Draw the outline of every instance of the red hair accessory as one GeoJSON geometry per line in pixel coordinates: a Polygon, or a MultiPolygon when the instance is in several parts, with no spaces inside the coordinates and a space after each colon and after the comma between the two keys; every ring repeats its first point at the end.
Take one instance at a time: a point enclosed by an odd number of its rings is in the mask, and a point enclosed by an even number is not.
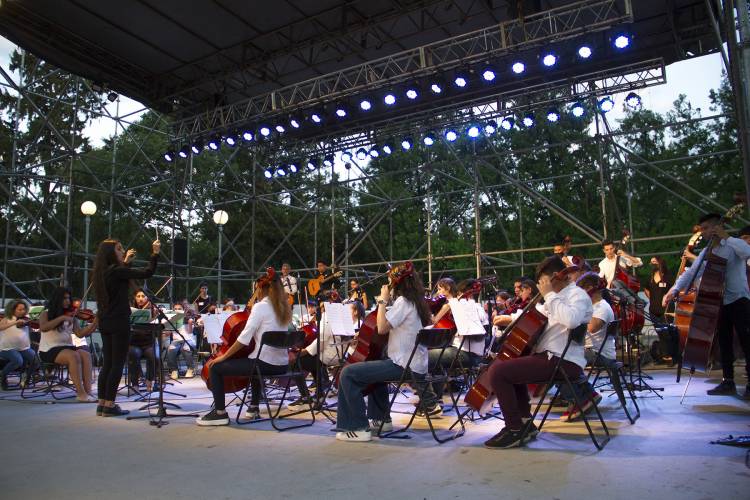
{"type": "Polygon", "coordinates": [[[402,264],[391,269],[391,276],[392,282],[394,286],[399,284],[405,277],[414,275],[414,270],[413,265],[411,261],[407,261],[402,264]]]}
{"type": "Polygon", "coordinates": [[[260,277],[257,282],[257,286],[261,287],[265,287],[269,285],[274,279],[276,275],[275,271],[273,267],[268,267],[266,270],[266,274],[260,277]]]}

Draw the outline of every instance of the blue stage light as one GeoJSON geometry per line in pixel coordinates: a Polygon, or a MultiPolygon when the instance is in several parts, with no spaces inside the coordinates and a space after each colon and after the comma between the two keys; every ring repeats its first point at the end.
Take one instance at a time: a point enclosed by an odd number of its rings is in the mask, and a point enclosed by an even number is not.
{"type": "Polygon", "coordinates": [[[605,97],[601,99],[599,99],[598,104],[599,109],[604,113],[606,113],[610,111],[614,108],[614,101],[609,97],[605,97]]]}
{"type": "Polygon", "coordinates": [[[413,145],[413,141],[409,138],[404,138],[401,143],[401,146],[403,150],[407,151],[411,149],[413,145]]]}
{"type": "Polygon", "coordinates": [[[521,62],[517,62],[512,65],[512,71],[516,74],[522,74],[525,70],[525,64],[521,62]]]}
{"type": "Polygon", "coordinates": [[[592,51],[590,47],[585,45],[581,46],[578,50],[578,56],[582,59],[587,59],[592,55],[592,51]]]}
{"type": "Polygon", "coordinates": [[[462,88],[466,87],[466,86],[468,82],[467,78],[464,76],[460,75],[455,77],[454,82],[454,83],[457,87],[462,88]]]}
{"type": "Polygon", "coordinates": [[[488,67],[484,69],[482,73],[482,77],[485,82],[491,82],[495,80],[496,76],[494,69],[488,67]]]}
{"type": "Polygon", "coordinates": [[[298,166],[295,164],[297,163],[291,163],[288,165],[288,169],[290,173],[296,173],[298,170],[298,166]]]}
{"type": "Polygon", "coordinates": [[[533,113],[528,113],[530,114],[525,115],[522,121],[523,125],[527,128],[530,128],[534,126],[535,120],[533,113]]]}
{"type": "Polygon", "coordinates": [[[475,138],[479,137],[480,133],[480,127],[476,125],[472,125],[467,128],[467,135],[471,138],[475,138]]]}
{"type": "Polygon", "coordinates": [[[268,179],[270,179],[273,177],[273,173],[270,169],[266,168],[264,172],[264,176],[268,179]]]}
{"type": "Polygon", "coordinates": [[[548,53],[542,58],[542,62],[545,67],[550,67],[554,66],[557,62],[557,56],[551,53],[548,53]]]}
{"type": "Polygon", "coordinates": [[[343,151],[341,155],[342,161],[348,162],[346,161],[351,161],[352,157],[352,156],[351,152],[347,151],[343,151]]]}
{"type": "Polygon", "coordinates": [[[494,120],[490,120],[485,124],[484,129],[485,135],[490,136],[495,134],[497,130],[497,124],[494,120]]]}
{"type": "Polygon", "coordinates": [[[457,140],[458,138],[458,134],[455,130],[451,129],[450,129],[446,131],[444,135],[445,139],[449,142],[453,142],[457,140]]]}
{"type": "Polygon", "coordinates": [[[380,154],[377,148],[373,147],[369,150],[368,154],[373,158],[375,158],[379,157],[380,154]]]}
{"type": "Polygon", "coordinates": [[[163,156],[166,162],[173,162],[175,158],[175,154],[174,151],[166,151],[163,156]]]}
{"type": "Polygon", "coordinates": [[[219,150],[221,142],[220,138],[216,137],[212,137],[208,142],[208,148],[214,151],[215,151],[219,150]]]}
{"type": "Polygon", "coordinates": [[[343,107],[340,107],[336,109],[335,113],[339,118],[343,118],[347,116],[346,108],[345,110],[343,107]]]}
{"type": "Polygon", "coordinates": [[[197,155],[201,153],[203,149],[203,144],[199,141],[197,141],[191,145],[191,150],[193,154],[197,155]]]}
{"type": "Polygon", "coordinates": [[[368,155],[367,151],[363,148],[359,148],[356,152],[356,156],[358,160],[364,160],[366,159],[368,155]]]}
{"type": "Polygon", "coordinates": [[[187,146],[183,146],[178,152],[178,156],[184,159],[188,157],[189,153],[189,150],[187,146]]]}
{"type": "Polygon", "coordinates": [[[396,98],[394,94],[393,93],[389,93],[384,96],[384,103],[389,106],[395,104],[396,100],[396,98]]]}
{"type": "Polygon", "coordinates": [[[310,117],[311,119],[314,123],[319,124],[322,122],[322,118],[320,114],[316,113],[312,113],[310,117]]]}
{"type": "Polygon", "coordinates": [[[437,83],[432,83],[430,87],[430,91],[431,90],[433,94],[439,94],[442,92],[442,88],[441,84],[437,83]]]}
{"type": "Polygon", "coordinates": [[[585,113],[585,109],[582,103],[578,102],[577,102],[572,105],[571,109],[571,113],[572,113],[574,117],[578,118],[582,117],[585,113]]]}
{"type": "Polygon", "coordinates": [[[552,109],[547,112],[546,116],[548,121],[552,123],[554,123],[558,121],[560,117],[559,113],[556,109],[552,109]]]}
{"type": "Polygon", "coordinates": [[[630,45],[630,37],[626,35],[622,34],[619,34],[614,40],[614,46],[618,49],[622,50],[626,48],[630,45]]]}
{"type": "Polygon", "coordinates": [[[296,129],[299,128],[300,128],[300,124],[298,120],[294,118],[291,118],[290,121],[289,120],[291,126],[296,129]]]}
{"type": "Polygon", "coordinates": [[[431,133],[426,134],[423,139],[423,143],[427,146],[431,146],[434,145],[437,139],[435,134],[433,132],[429,132],[431,133]]]}
{"type": "Polygon", "coordinates": [[[331,154],[325,156],[323,162],[324,166],[328,167],[332,167],[334,163],[334,159],[333,155],[329,155],[331,154]]]}
{"type": "Polygon", "coordinates": [[[366,99],[363,99],[360,103],[359,105],[361,110],[365,111],[369,111],[372,107],[372,105],[370,101],[366,99]]]}
{"type": "Polygon", "coordinates": [[[275,130],[280,134],[284,133],[285,132],[285,128],[281,124],[277,124],[275,127],[275,130]]]}
{"type": "Polygon", "coordinates": [[[233,134],[229,134],[231,135],[227,135],[224,139],[225,143],[231,147],[235,146],[237,142],[237,137],[233,134]]]}
{"type": "Polygon", "coordinates": [[[406,95],[408,99],[413,100],[417,99],[419,95],[418,89],[414,88],[408,88],[406,92],[406,95]]]}
{"type": "Polygon", "coordinates": [[[641,107],[641,98],[636,93],[632,92],[626,96],[625,101],[626,105],[631,109],[636,110],[641,107]]]}
{"type": "Polygon", "coordinates": [[[382,150],[386,155],[390,155],[393,151],[393,145],[389,143],[387,143],[382,146],[382,150]]]}
{"type": "Polygon", "coordinates": [[[254,139],[254,135],[251,131],[247,130],[243,132],[242,137],[244,141],[249,142],[253,140],[254,139]]]}
{"type": "Polygon", "coordinates": [[[508,131],[512,129],[514,125],[514,119],[511,117],[505,117],[501,120],[500,125],[503,130],[508,131]]]}
{"type": "Polygon", "coordinates": [[[270,128],[266,126],[262,126],[259,130],[260,134],[265,137],[267,137],[269,136],[271,132],[270,128]]]}

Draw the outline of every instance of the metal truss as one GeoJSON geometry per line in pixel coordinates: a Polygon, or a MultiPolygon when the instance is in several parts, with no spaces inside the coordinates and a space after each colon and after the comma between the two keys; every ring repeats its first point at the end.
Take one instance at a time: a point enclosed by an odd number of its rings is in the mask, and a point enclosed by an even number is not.
{"type": "Polygon", "coordinates": [[[400,83],[406,80],[493,58],[497,58],[538,45],[604,30],[622,23],[633,22],[631,0],[584,0],[573,4],[541,12],[522,19],[516,19],[406,51],[288,86],[229,105],[217,108],[175,123],[174,136],[179,139],[192,136],[204,136],[277,114],[284,113],[362,92],[400,83]]]}

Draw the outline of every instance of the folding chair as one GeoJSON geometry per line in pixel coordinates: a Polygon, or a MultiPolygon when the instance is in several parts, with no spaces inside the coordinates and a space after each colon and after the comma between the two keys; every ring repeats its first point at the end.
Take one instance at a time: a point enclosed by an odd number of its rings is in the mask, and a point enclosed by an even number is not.
{"type": "MultiPolygon", "coordinates": [[[[565,372],[566,371],[559,369],[562,361],[569,348],[574,336],[571,334],[561,355],[558,359],[552,375],[546,383],[530,419],[523,427],[521,437],[522,443],[529,430],[541,407],[550,388],[558,384],[554,395],[548,404],[546,411],[538,427],[540,432],[552,408],[552,401],[557,397],[560,392],[563,383],[573,395],[578,408],[584,408],[579,394],[580,390],[587,385],[588,378],[585,372],[577,379],[571,380],[565,372]]],[[[610,433],[596,402],[592,399],[591,401],[605,435],[604,439],[600,442],[594,433],[588,418],[586,414],[582,412],[581,415],[589,435],[596,448],[601,451],[610,439],[610,433]]]]}
{"type": "MultiPolygon", "coordinates": [[[[457,415],[460,413],[458,402],[463,394],[465,394],[474,383],[485,363],[481,362],[465,366],[458,354],[447,370],[449,379],[448,383],[458,382],[460,386],[458,392],[450,391],[451,407],[444,412],[456,411],[457,415]]],[[[460,353],[463,347],[466,342],[475,342],[483,340],[487,334],[479,334],[475,335],[465,335],[461,337],[461,342],[456,350],[460,353]]],[[[463,416],[469,414],[469,420],[474,421],[474,411],[464,412],[463,416]]],[[[483,418],[489,418],[493,415],[488,415],[483,418]]]]}
{"type": "Polygon", "coordinates": [[[290,362],[285,373],[279,374],[263,374],[258,364],[261,352],[265,346],[284,349],[299,348],[304,347],[305,331],[269,331],[262,334],[261,342],[255,357],[254,371],[250,376],[248,384],[243,392],[235,422],[240,425],[255,423],[270,420],[272,425],[277,431],[281,431],[310,426],[315,423],[315,412],[312,402],[306,403],[309,409],[296,411],[280,415],[284,402],[287,398],[290,388],[293,379],[304,379],[304,375],[296,359],[294,363],[290,362]],[[240,415],[247,398],[247,394],[251,387],[253,379],[257,380],[260,384],[261,390],[261,396],[265,403],[270,418],[262,419],[255,419],[240,423],[240,415]],[[267,388],[266,379],[276,379],[281,380],[286,379],[283,392],[277,409],[274,413],[270,406],[267,388]],[[312,415],[311,421],[282,427],[278,425],[277,421],[293,416],[308,412],[312,415]]]}
{"type": "MultiPolygon", "coordinates": [[[[426,392],[428,384],[437,383],[445,383],[449,380],[447,369],[441,365],[440,360],[446,348],[451,345],[454,335],[449,329],[432,328],[419,330],[415,343],[400,380],[384,381],[384,383],[392,383],[396,384],[396,390],[389,402],[389,409],[393,406],[402,386],[408,384],[418,388],[418,395],[421,402],[426,392]],[[411,368],[411,363],[417,350],[420,346],[429,350],[440,349],[440,354],[435,367],[427,372],[423,378],[417,379],[411,368]]],[[[466,433],[462,417],[459,413],[459,422],[461,429],[456,432],[451,432],[449,437],[442,438],[438,436],[429,414],[424,412],[433,438],[440,444],[457,438],[466,433]]],[[[403,428],[393,430],[387,433],[382,433],[384,422],[381,423],[377,433],[381,438],[395,437],[395,435],[405,432],[410,428],[421,406],[416,406],[407,424],[403,428]]]]}
{"type": "Polygon", "coordinates": [[[21,390],[21,397],[24,399],[30,399],[47,395],[51,395],[56,400],[62,400],[72,398],[76,396],[75,388],[68,383],[68,375],[66,374],[67,366],[55,363],[39,362],[39,370],[41,374],[44,387],[31,389],[31,395],[26,394],[30,386],[28,385],[21,390]],[[68,389],[72,391],[71,395],[62,396],[58,396],[58,393],[68,389]]]}

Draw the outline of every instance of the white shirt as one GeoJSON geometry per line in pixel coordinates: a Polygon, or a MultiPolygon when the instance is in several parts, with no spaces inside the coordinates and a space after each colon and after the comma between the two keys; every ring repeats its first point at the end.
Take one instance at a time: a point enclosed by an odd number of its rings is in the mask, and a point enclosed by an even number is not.
{"type": "MultiPolygon", "coordinates": [[[[264,333],[268,331],[287,331],[289,324],[283,324],[278,320],[268,297],[266,297],[254,305],[247,320],[245,327],[236,340],[245,345],[249,345],[251,340],[255,340],[254,348],[248,357],[254,360],[261,343],[261,338],[264,333]]],[[[288,349],[271,347],[266,345],[263,348],[260,354],[260,360],[272,365],[285,366],[288,364],[288,349]]]]}
{"type": "Polygon", "coordinates": [[[48,331],[42,331],[39,349],[40,352],[46,352],[55,347],[66,346],[73,346],[72,337],[74,331],[73,324],[74,318],[64,320],[56,329],[48,331]]]}
{"type": "MultiPolygon", "coordinates": [[[[387,349],[388,358],[400,367],[405,368],[415,344],[416,338],[420,329],[422,329],[422,324],[414,304],[400,296],[395,301],[393,305],[386,313],[386,319],[391,326],[389,334],[387,349]]],[[[411,363],[412,372],[423,374],[427,372],[428,364],[428,355],[426,347],[418,346],[411,363]]]]}
{"type": "MultiPolygon", "coordinates": [[[[599,262],[599,270],[600,268],[599,276],[605,278],[608,286],[610,286],[615,276],[615,270],[617,259],[617,255],[614,258],[610,259],[606,257],[599,262]]],[[[638,267],[642,265],[642,260],[639,258],[631,258],[624,256],[620,256],[620,268],[626,269],[628,266],[633,267],[638,267]]]]}
{"type": "MultiPolygon", "coordinates": [[[[336,347],[330,345],[335,342],[335,338],[332,332],[331,326],[327,319],[327,315],[323,311],[319,325],[319,333],[320,341],[319,341],[322,351],[321,362],[327,366],[336,365],[340,357],[336,347]]],[[[318,353],[318,341],[316,340],[304,349],[310,354],[314,356],[318,353]]]]}
{"type": "MultiPolygon", "coordinates": [[[[713,254],[727,260],[723,300],[724,305],[732,303],[742,298],[750,298],[750,292],[746,275],[746,262],[750,255],[750,245],[740,238],[728,237],[714,247],[713,254]]],[[[702,276],[705,269],[705,254],[709,247],[705,247],[693,265],[679,277],[670,291],[675,290],[684,291],[691,282],[696,283],[702,276]]]]}
{"type": "Polygon", "coordinates": [[[0,330],[0,351],[13,350],[20,351],[30,349],[30,342],[28,325],[20,328],[15,325],[17,318],[12,317],[9,319],[5,318],[0,321],[4,324],[12,323],[13,325],[4,330],[0,330]]]}
{"type": "MultiPolygon", "coordinates": [[[[601,300],[593,305],[593,313],[592,317],[600,319],[604,323],[601,329],[595,332],[587,332],[584,347],[598,351],[601,346],[606,334],[609,324],[615,320],[615,315],[610,305],[605,300],[601,300]]],[[[609,336],[600,354],[605,358],[610,359],[615,359],[616,355],[615,340],[614,336],[609,336]]]]}
{"type": "MultiPolygon", "coordinates": [[[[480,333],[479,325],[486,325],[489,324],[487,314],[481,305],[472,298],[470,299],[459,299],[460,304],[466,303],[469,307],[465,307],[465,312],[474,327],[471,335],[467,337],[462,346],[461,345],[463,339],[463,335],[456,335],[453,340],[453,346],[457,348],[461,346],[461,351],[470,352],[481,357],[484,353],[485,343],[484,336],[481,337],[473,335],[474,331],[478,334],[480,333]]],[[[481,329],[481,334],[485,333],[483,326],[481,329]]]]}
{"type": "MultiPolygon", "coordinates": [[[[593,310],[591,299],[585,291],[571,283],[559,292],[550,292],[544,296],[544,304],[536,304],[537,309],[549,319],[539,342],[534,349],[535,353],[547,352],[560,357],[568,341],[570,331],[582,324],[588,324],[592,318],[593,310]]],[[[571,342],[570,347],[563,358],[585,368],[586,362],[584,355],[584,345],[576,342],[571,342]]]]}
{"type": "Polygon", "coordinates": [[[281,275],[280,279],[283,287],[286,293],[292,295],[296,295],[298,290],[297,280],[294,276],[290,275],[285,276],[281,275]]]}

